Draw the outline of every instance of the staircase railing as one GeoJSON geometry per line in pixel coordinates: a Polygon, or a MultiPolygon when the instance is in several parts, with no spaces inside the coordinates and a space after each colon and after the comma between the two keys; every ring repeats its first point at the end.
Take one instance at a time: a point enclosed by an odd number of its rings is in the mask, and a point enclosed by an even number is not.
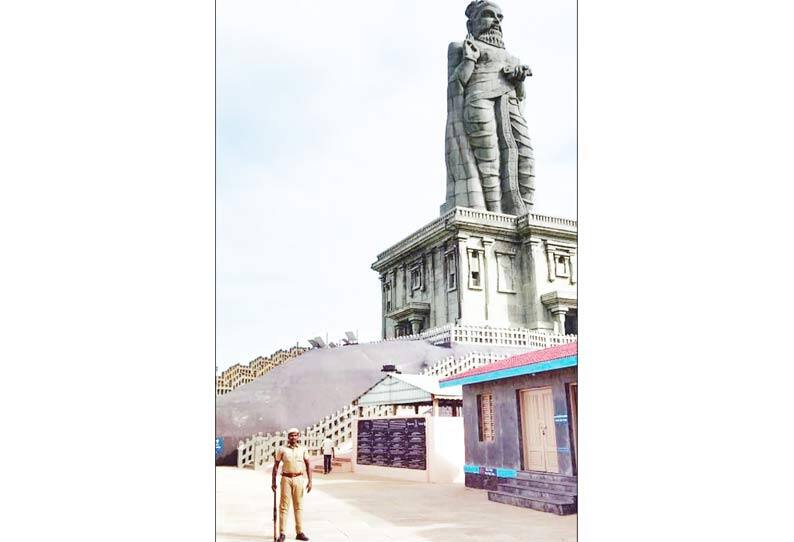
{"type": "MultiPolygon", "coordinates": [[[[336,448],[353,438],[353,424],[357,416],[359,408],[363,410],[363,415],[368,417],[377,416],[385,416],[390,412],[390,408],[385,405],[366,406],[358,407],[350,404],[301,431],[300,438],[302,445],[308,449],[310,455],[317,457],[320,453],[320,446],[328,435],[336,448]]],[[[239,442],[238,447],[238,467],[252,467],[256,470],[265,469],[267,464],[272,462],[276,450],[287,443],[287,435],[286,430],[274,433],[258,434],[239,442]]]]}

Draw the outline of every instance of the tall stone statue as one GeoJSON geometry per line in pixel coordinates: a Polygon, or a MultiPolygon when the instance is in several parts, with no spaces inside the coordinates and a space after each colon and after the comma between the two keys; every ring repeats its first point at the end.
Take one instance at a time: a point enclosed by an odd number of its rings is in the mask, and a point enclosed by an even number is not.
{"type": "Polygon", "coordinates": [[[464,41],[450,43],[448,50],[448,112],[446,135],[447,195],[442,212],[457,206],[467,207],[516,215],[524,214],[532,209],[534,188],[534,159],[526,122],[518,106],[524,97],[524,79],[532,74],[528,66],[522,64],[504,48],[500,23],[503,18],[501,10],[495,3],[485,0],[471,1],[466,10],[468,35],[464,41]]]}

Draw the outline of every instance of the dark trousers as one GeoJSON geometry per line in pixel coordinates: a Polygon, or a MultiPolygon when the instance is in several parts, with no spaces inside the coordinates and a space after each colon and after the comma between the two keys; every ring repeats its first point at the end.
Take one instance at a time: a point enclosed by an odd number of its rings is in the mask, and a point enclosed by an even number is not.
{"type": "Polygon", "coordinates": [[[324,473],[327,474],[327,473],[331,472],[332,468],[332,455],[324,455],[324,473]]]}

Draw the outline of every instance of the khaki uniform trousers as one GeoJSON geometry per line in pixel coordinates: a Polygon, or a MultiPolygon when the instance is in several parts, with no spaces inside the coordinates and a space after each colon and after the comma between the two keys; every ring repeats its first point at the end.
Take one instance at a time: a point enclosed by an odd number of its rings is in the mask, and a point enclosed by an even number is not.
{"type": "Polygon", "coordinates": [[[281,489],[280,498],[279,517],[280,533],[285,532],[286,519],[290,501],[292,501],[295,521],[296,534],[303,532],[302,527],[302,505],[305,487],[304,482],[304,476],[289,477],[281,476],[281,489]]]}

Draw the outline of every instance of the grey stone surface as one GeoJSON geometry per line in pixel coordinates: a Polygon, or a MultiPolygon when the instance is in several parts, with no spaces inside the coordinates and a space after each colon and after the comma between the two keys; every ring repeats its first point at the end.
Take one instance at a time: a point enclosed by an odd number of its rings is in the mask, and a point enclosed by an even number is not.
{"type": "Polygon", "coordinates": [[[447,195],[441,213],[458,206],[516,215],[524,214],[532,210],[534,199],[534,159],[527,125],[520,108],[524,95],[524,80],[531,75],[530,69],[504,48],[500,23],[503,17],[500,7],[492,2],[478,0],[470,3],[466,10],[468,35],[464,41],[450,43],[448,50],[447,122],[445,139],[447,174],[447,195]]]}

